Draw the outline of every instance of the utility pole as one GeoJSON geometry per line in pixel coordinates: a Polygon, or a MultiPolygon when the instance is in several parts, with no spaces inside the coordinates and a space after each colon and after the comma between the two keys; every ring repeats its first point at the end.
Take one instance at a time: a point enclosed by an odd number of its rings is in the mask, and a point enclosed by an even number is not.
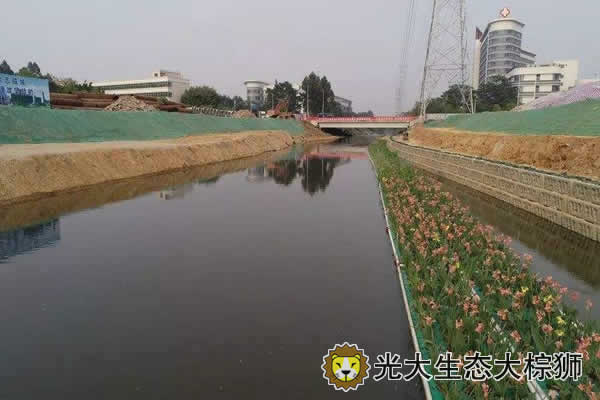
{"type": "Polygon", "coordinates": [[[309,99],[310,97],[310,82],[307,82],[307,89],[306,94],[307,102],[306,100],[307,106],[307,110],[306,110],[308,118],[309,117],[310,117],[309,99]]]}

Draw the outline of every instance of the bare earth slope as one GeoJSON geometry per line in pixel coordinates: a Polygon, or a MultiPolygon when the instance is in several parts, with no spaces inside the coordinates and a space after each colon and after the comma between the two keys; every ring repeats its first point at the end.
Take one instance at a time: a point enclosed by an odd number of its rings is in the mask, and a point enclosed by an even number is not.
{"type": "Polygon", "coordinates": [[[419,126],[412,129],[409,136],[411,144],[474,156],[479,156],[487,159],[525,165],[567,174],[587,177],[600,180],[600,137],[586,137],[554,135],[550,136],[538,135],[524,136],[520,135],[484,132],[472,132],[460,131],[448,128],[427,128],[419,126]]]}
{"type": "Polygon", "coordinates": [[[72,143],[25,145],[0,145],[0,205],[77,189],[96,184],[154,174],[224,161],[256,156],[262,153],[284,149],[295,143],[288,133],[280,131],[265,131],[234,134],[195,136],[167,140],[88,143],[72,143]]]}

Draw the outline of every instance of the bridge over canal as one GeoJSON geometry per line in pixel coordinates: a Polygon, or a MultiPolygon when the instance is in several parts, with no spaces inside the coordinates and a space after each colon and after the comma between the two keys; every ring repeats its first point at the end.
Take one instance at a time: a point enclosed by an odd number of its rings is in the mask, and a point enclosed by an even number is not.
{"type": "Polygon", "coordinates": [[[410,116],[378,116],[376,117],[311,117],[306,119],[313,124],[321,129],[408,129],[412,121],[416,120],[416,117],[410,116]]]}

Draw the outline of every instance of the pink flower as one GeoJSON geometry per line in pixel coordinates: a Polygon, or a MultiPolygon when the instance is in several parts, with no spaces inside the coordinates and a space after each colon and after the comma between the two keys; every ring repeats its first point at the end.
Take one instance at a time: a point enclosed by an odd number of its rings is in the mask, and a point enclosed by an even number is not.
{"type": "Polygon", "coordinates": [[[548,324],[544,324],[542,327],[542,331],[546,334],[551,334],[553,330],[552,326],[548,324]]]}
{"type": "Polygon", "coordinates": [[[557,350],[560,350],[563,346],[563,345],[562,341],[556,341],[555,344],[557,350]]]}
{"type": "Polygon", "coordinates": [[[519,333],[515,330],[510,335],[516,343],[519,343],[521,341],[521,337],[519,333]]]}
{"type": "Polygon", "coordinates": [[[423,292],[425,287],[425,283],[422,281],[417,285],[417,289],[419,292],[423,292]]]}
{"type": "Polygon", "coordinates": [[[532,300],[532,304],[535,305],[539,304],[539,297],[537,296],[533,296],[532,300]]]}
{"type": "Polygon", "coordinates": [[[484,400],[488,400],[489,398],[489,387],[486,382],[482,384],[482,389],[484,397],[484,400]]]}
{"type": "Polygon", "coordinates": [[[498,310],[497,315],[503,320],[507,320],[508,314],[508,309],[498,310]]]}
{"type": "Polygon", "coordinates": [[[567,287],[563,287],[559,289],[561,290],[559,291],[561,295],[564,295],[568,293],[568,289],[567,287]]]}
{"type": "Polygon", "coordinates": [[[458,331],[459,330],[463,327],[464,323],[463,325],[463,321],[464,320],[460,319],[455,322],[455,327],[458,331]]]}
{"type": "Polygon", "coordinates": [[[544,316],[545,316],[543,312],[539,310],[537,310],[536,313],[537,321],[540,322],[543,320],[544,316]]]}
{"type": "Polygon", "coordinates": [[[577,302],[578,301],[580,297],[580,293],[578,292],[572,292],[570,296],[570,297],[573,302],[577,302]]]}
{"type": "Polygon", "coordinates": [[[476,327],[475,331],[480,334],[484,331],[485,325],[482,323],[478,323],[477,327],[476,327]]]}
{"type": "Polygon", "coordinates": [[[429,316],[427,316],[423,319],[425,319],[425,322],[427,326],[431,326],[433,324],[434,320],[429,316]]]}
{"type": "Polygon", "coordinates": [[[586,299],[586,304],[585,306],[587,311],[590,311],[593,305],[592,301],[589,298],[587,301],[586,299]]]}

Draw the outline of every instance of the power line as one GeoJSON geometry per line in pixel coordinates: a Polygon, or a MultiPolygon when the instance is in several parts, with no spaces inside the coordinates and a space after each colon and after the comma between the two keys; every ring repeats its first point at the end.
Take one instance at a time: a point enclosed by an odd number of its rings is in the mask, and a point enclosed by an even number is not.
{"type": "Polygon", "coordinates": [[[415,19],[416,11],[416,0],[410,0],[408,8],[406,24],[401,41],[402,45],[400,53],[399,78],[398,86],[396,92],[396,113],[401,114],[404,100],[406,97],[406,82],[408,71],[408,66],[410,51],[411,50],[414,38],[415,19]]]}

